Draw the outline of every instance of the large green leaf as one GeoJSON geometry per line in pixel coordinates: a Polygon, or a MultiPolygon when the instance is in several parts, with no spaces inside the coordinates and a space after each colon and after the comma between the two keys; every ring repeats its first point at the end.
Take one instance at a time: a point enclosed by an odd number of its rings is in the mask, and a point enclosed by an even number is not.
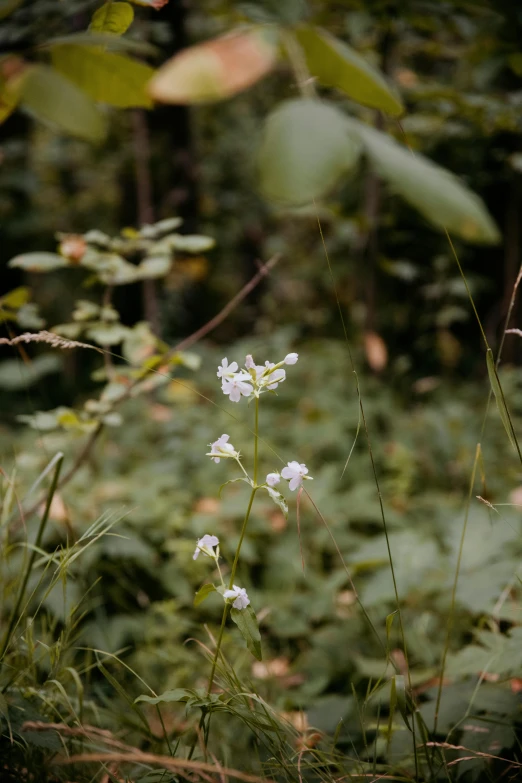
{"type": "Polygon", "coordinates": [[[399,97],[387,82],[382,74],[374,68],[357,52],[347,44],[339,40],[320,28],[304,25],[296,30],[296,36],[304,52],[308,69],[322,85],[337,88],[359,103],[378,109],[393,116],[401,115],[404,109],[399,97]]]}
{"type": "Polygon", "coordinates": [[[28,67],[23,75],[20,87],[20,97],[22,105],[28,112],[41,121],[69,134],[91,141],[101,141],[105,135],[105,124],[97,109],[88,96],[67,78],[49,66],[39,64],[28,67]]]}
{"type": "Polygon", "coordinates": [[[121,108],[136,107],[148,108],[153,104],[145,91],[145,86],[154,73],[153,69],[149,66],[123,55],[101,50],[96,47],[66,44],[52,47],[52,60],[54,66],[95,100],[121,108]]]}
{"type": "Polygon", "coordinates": [[[109,33],[116,35],[123,35],[131,24],[134,18],[134,11],[131,5],[126,2],[111,2],[110,0],[94,12],[89,29],[94,32],[109,33]]]}
{"type": "Polygon", "coordinates": [[[315,99],[293,99],[282,104],[268,116],[265,126],[258,161],[262,191],[268,198],[291,205],[302,205],[320,198],[334,186],[341,176],[355,167],[360,153],[360,144],[356,136],[349,131],[343,114],[334,107],[315,99]]]}
{"type": "Polygon", "coordinates": [[[500,238],[499,232],[481,199],[467,188],[463,182],[450,172],[440,167],[418,153],[413,153],[385,134],[358,121],[347,118],[347,122],[358,134],[376,171],[395,191],[415,207],[434,225],[468,241],[479,243],[497,243],[500,238]]]}

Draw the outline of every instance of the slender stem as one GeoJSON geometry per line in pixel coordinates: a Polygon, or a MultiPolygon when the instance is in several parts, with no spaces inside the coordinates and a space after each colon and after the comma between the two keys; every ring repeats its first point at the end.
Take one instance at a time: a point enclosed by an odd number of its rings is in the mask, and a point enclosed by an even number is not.
{"type": "Polygon", "coordinates": [[[225,585],[222,574],[217,557],[216,560],[216,565],[219,575],[222,586],[224,587],[225,585]]]}
{"type": "MultiPolygon", "coordinates": [[[[218,637],[207,689],[207,696],[210,696],[212,689],[218,660],[220,656],[223,637],[229,608],[229,604],[225,603],[218,637]]],[[[229,585],[229,589],[232,589],[238,563],[242,543],[245,535],[254,498],[256,493],[257,487],[253,487],[243,523],[238,544],[234,558],[229,585]]],[[[199,724],[199,730],[203,728],[206,712],[203,710],[199,724]]],[[[195,749],[196,742],[193,743],[188,758],[191,759],[195,749]]]]}
{"type": "Polygon", "coordinates": [[[450,609],[447,622],[445,643],[440,668],[433,729],[433,734],[436,735],[443,687],[443,681],[447,657],[455,615],[457,589],[461,567],[465,538],[467,529],[472,497],[473,489],[475,483],[476,471],[480,453],[480,444],[477,444],[470,482],[464,520],[461,534],[457,560],[452,590],[450,609]]]}
{"type": "Polygon", "coordinates": [[[258,471],[258,448],[259,416],[259,397],[256,396],[255,401],[255,414],[254,437],[254,465],[253,476],[254,486],[257,487],[258,471]]]}
{"type": "MultiPolygon", "coordinates": [[[[229,585],[229,589],[232,589],[237,569],[241,548],[246,532],[251,511],[257,488],[258,458],[258,441],[259,409],[259,398],[256,396],[255,403],[254,446],[254,485],[251,492],[249,501],[241,529],[239,541],[236,550],[230,576],[229,585]]],[[[220,629],[208,684],[207,695],[210,695],[214,680],[217,663],[220,655],[223,636],[229,607],[228,603],[225,602],[220,629]]]]}
{"type": "Polygon", "coordinates": [[[213,684],[217,663],[219,656],[228,612],[229,605],[225,602],[222,618],[221,624],[216,646],[216,650],[213,661],[207,689],[207,696],[210,696],[213,684]]]}
{"type": "Polygon", "coordinates": [[[52,482],[48,492],[45,509],[41,519],[36,538],[23,579],[15,605],[12,613],[7,631],[0,652],[0,660],[3,658],[9,645],[14,628],[21,618],[19,616],[20,610],[34,562],[42,541],[43,536],[48,519],[52,501],[57,488],[60,473],[64,457],[63,453],[59,453],[56,458],[57,460],[52,482]]]}
{"type": "Polygon", "coordinates": [[[316,92],[314,82],[307,67],[306,60],[303,51],[294,34],[290,31],[284,33],[283,41],[299,89],[304,98],[312,98],[316,97],[316,92]]]}
{"type": "Polygon", "coordinates": [[[232,589],[240,554],[241,548],[245,535],[254,498],[257,490],[255,485],[251,493],[247,509],[241,530],[240,537],[236,550],[231,572],[229,584],[229,589],[232,589]]]}

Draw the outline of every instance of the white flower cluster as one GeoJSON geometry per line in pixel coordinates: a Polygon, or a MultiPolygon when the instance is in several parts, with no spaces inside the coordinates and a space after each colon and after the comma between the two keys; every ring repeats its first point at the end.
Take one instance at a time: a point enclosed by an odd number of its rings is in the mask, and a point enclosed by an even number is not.
{"type": "Polygon", "coordinates": [[[298,360],[298,353],[291,353],[285,356],[284,360],[276,364],[266,361],[264,365],[256,365],[251,355],[246,356],[244,369],[239,370],[237,362],[228,363],[228,359],[223,357],[222,364],[218,367],[217,376],[222,380],[222,391],[232,402],[239,402],[242,396],[247,397],[251,395],[257,396],[266,391],[274,391],[286,378],[286,372],[282,365],[294,365],[298,360]]]}

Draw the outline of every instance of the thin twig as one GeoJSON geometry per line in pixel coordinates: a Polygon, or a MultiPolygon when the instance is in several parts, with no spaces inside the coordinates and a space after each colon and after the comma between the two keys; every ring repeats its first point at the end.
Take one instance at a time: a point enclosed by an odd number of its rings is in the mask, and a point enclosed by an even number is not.
{"type": "Polygon", "coordinates": [[[170,353],[175,353],[189,347],[204,337],[222,323],[227,317],[240,303],[269,273],[279,261],[281,256],[277,254],[264,264],[260,264],[259,270],[253,277],[230,301],[218,314],[203,326],[191,335],[180,342],[170,353]]]}

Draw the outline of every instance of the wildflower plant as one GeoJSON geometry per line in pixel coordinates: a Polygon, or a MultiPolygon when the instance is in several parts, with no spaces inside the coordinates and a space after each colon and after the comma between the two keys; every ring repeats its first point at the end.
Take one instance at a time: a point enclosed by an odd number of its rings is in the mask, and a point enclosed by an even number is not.
{"type": "Polygon", "coordinates": [[[236,623],[249,649],[257,659],[261,660],[261,640],[256,615],[246,589],[236,584],[236,575],[241,550],[256,493],[261,490],[265,490],[287,517],[288,506],[283,494],[274,488],[285,479],[291,491],[299,489],[305,480],[311,480],[306,465],[291,460],[282,470],[269,472],[264,480],[260,480],[258,445],[259,435],[259,400],[264,393],[274,393],[279,385],[286,380],[286,365],[294,365],[298,360],[298,353],[290,353],[277,363],[267,361],[262,365],[256,365],[252,356],[247,355],[242,369],[235,360],[230,363],[225,356],[217,371],[223,393],[233,402],[239,403],[244,397],[254,404],[254,423],[253,466],[251,475],[243,464],[241,454],[230,441],[230,437],[226,432],[209,445],[210,451],[206,454],[217,464],[223,459],[235,462],[242,474],[226,482],[244,481],[250,486],[251,491],[227,585],[223,577],[219,563],[220,555],[218,536],[207,534],[199,539],[193,556],[195,560],[200,553],[214,560],[221,584],[206,583],[196,594],[195,602],[197,606],[213,592],[218,592],[223,597],[224,605],[221,624],[207,690],[209,696],[212,690],[216,668],[220,655],[224,631],[229,611],[232,620],[236,623]]]}

